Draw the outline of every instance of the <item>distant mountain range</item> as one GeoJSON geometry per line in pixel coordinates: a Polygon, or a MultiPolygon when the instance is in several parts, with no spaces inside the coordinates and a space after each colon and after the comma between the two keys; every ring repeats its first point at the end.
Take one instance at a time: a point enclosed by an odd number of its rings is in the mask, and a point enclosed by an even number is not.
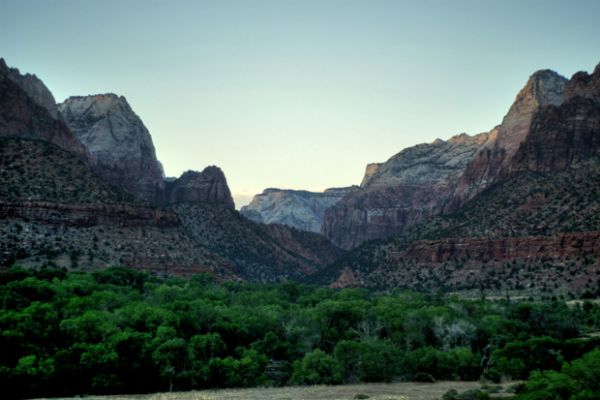
{"type": "Polygon", "coordinates": [[[296,279],[339,287],[360,286],[381,288],[402,287],[429,290],[434,289],[574,293],[599,291],[600,268],[600,66],[591,74],[580,72],[567,79],[550,70],[537,71],[529,78],[499,126],[474,136],[464,134],[404,149],[383,163],[368,164],[360,186],[327,190],[321,193],[293,190],[267,189],[237,213],[224,173],[214,165],[199,172],[190,170],[178,178],[165,178],[149,132],[124,97],[112,94],[71,97],[59,105],[39,78],[8,67],[0,58],[0,238],[0,264],[4,268],[15,263],[31,267],[50,265],[88,269],[117,264],[183,276],[202,271],[212,272],[220,279],[239,279],[262,282],[296,279]]]}
{"type": "Polygon", "coordinates": [[[188,275],[198,272],[213,272],[221,279],[243,279],[266,282],[292,278],[299,279],[334,261],[342,252],[320,235],[298,231],[284,226],[272,227],[249,222],[236,211],[224,173],[218,167],[210,166],[199,172],[189,170],[176,179],[165,179],[149,132],[124,97],[111,94],[72,97],[57,106],[51,93],[35,75],[23,75],[0,59],[0,177],[3,183],[0,192],[0,263],[4,268],[15,263],[32,267],[55,265],[70,268],[99,268],[111,265],[122,265],[176,275],[188,275]]]}

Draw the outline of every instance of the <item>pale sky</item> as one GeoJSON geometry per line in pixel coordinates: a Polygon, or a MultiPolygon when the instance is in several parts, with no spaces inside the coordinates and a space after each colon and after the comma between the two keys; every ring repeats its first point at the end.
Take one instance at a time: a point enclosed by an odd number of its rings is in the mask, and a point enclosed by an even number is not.
{"type": "Polygon", "coordinates": [[[0,54],[10,66],[39,75],[60,102],[69,96],[112,92],[125,96],[150,131],[159,157],[168,176],[176,176],[188,169],[202,170],[206,165],[218,165],[224,170],[238,207],[267,187],[317,190],[360,183],[366,163],[384,161],[407,146],[464,133],[474,134],[488,130],[500,122],[518,91],[535,70],[549,68],[569,77],[578,70],[591,71],[600,60],[600,1],[376,1],[281,0],[277,1],[156,1],[0,0],[0,54]]]}

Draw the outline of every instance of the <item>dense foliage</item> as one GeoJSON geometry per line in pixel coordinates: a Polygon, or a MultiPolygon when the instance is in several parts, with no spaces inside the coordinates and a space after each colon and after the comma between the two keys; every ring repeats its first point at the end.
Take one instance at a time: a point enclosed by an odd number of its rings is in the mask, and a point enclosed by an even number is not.
{"type": "Polygon", "coordinates": [[[209,275],[198,275],[188,279],[163,278],[119,267],[91,273],[46,269],[35,271],[13,268],[0,276],[0,381],[5,397],[26,397],[96,393],[148,392],[216,387],[390,381],[394,379],[429,381],[436,379],[474,380],[483,375],[494,381],[503,377],[525,379],[535,371],[526,388],[532,392],[554,385],[562,385],[579,399],[589,398],[575,391],[580,382],[598,383],[600,340],[582,337],[600,326],[600,307],[589,302],[568,306],[562,302],[527,302],[464,300],[439,294],[432,295],[404,292],[375,293],[359,289],[336,290],[292,283],[261,285],[236,282],[215,283],[209,275]]]}

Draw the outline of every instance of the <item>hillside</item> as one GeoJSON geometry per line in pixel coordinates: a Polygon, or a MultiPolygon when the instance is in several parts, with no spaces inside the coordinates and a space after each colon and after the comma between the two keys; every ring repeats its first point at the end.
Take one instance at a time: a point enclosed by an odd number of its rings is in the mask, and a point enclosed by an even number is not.
{"type": "Polygon", "coordinates": [[[369,242],[347,254],[314,279],[321,282],[337,281],[334,286],[405,287],[428,290],[445,287],[451,290],[468,290],[484,288],[494,291],[530,289],[534,292],[552,291],[563,294],[597,290],[600,239],[600,158],[594,157],[557,173],[545,173],[524,172],[517,174],[505,183],[492,187],[452,214],[439,216],[412,227],[403,234],[389,240],[369,242]]]}
{"type": "Polygon", "coordinates": [[[243,217],[236,211],[224,206],[205,204],[180,204],[170,207],[181,219],[185,232],[199,245],[226,258],[235,268],[236,273],[241,277],[250,281],[271,282],[289,279],[298,279],[303,278],[335,260],[343,252],[318,234],[299,231],[293,228],[280,225],[265,225],[252,222],[243,217]]]}

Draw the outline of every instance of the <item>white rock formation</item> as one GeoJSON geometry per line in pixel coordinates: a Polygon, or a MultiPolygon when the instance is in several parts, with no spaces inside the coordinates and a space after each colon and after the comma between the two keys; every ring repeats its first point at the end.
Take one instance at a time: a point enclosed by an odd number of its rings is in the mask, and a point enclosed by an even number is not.
{"type": "Polygon", "coordinates": [[[240,212],[247,218],[256,222],[268,224],[284,224],[302,230],[320,233],[324,211],[335,204],[347,194],[357,189],[357,186],[345,188],[334,188],[328,189],[323,192],[314,192],[297,190],[265,189],[262,194],[255,195],[250,204],[241,208],[240,212]]]}
{"type": "Polygon", "coordinates": [[[141,120],[132,110],[125,97],[112,94],[102,94],[80,97],[71,97],[59,105],[59,109],[73,132],[90,153],[92,158],[94,168],[98,174],[112,184],[119,187],[143,200],[153,203],[161,203],[164,199],[163,170],[156,157],[155,150],[151,136],[141,120]]]}

